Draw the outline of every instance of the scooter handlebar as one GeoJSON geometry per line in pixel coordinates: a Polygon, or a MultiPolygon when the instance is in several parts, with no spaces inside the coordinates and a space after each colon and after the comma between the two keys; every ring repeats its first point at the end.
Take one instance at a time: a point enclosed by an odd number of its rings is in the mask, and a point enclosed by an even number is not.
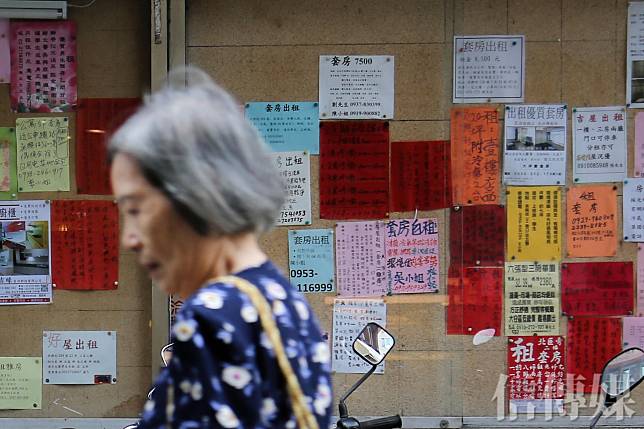
{"type": "Polygon", "coordinates": [[[359,429],[385,429],[402,428],[402,421],[400,415],[395,415],[393,416],[386,417],[365,421],[359,423],[359,429]]]}

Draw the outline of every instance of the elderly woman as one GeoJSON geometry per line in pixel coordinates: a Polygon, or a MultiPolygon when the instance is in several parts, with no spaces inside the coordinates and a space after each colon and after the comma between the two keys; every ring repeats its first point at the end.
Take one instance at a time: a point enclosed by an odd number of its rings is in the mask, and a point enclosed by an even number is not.
{"type": "Polygon", "coordinates": [[[253,127],[245,120],[237,102],[203,73],[194,69],[189,71],[189,81],[196,77],[199,82],[183,87],[168,86],[148,98],[144,106],[113,135],[109,144],[112,186],[123,216],[122,244],[137,254],[140,265],[147,270],[155,285],[168,294],[177,294],[186,300],[172,329],[173,357],[156,381],[152,398],[145,404],[140,428],[255,428],[328,427],[332,400],[329,367],[329,351],[311,309],[259,246],[258,235],[272,227],[284,200],[284,187],[263,142],[253,127]]]}

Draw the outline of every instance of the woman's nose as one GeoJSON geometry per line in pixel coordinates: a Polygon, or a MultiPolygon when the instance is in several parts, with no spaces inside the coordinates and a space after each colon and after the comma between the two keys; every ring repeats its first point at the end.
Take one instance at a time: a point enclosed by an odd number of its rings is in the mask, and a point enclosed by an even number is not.
{"type": "Polygon", "coordinates": [[[137,251],[141,248],[141,241],[138,236],[134,231],[127,229],[123,233],[121,241],[124,248],[128,250],[137,251]]]}

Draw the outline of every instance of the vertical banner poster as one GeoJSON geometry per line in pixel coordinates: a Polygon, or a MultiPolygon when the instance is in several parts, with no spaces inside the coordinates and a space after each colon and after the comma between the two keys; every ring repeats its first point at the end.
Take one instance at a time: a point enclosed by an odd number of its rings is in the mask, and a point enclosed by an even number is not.
{"type": "Polygon", "coordinates": [[[0,200],[17,199],[17,169],[16,136],[16,130],[12,127],[0,127],[0,200]]]}
{"type": "Polygon", "coordinates": [[[604,107],[574,108],[572,120],[573,128],[573,177],[575,183],[606,182],[622,181],[626,178],[627,170],[626,109],[622,106],[614,106],[612,107],[604,107]]]}
{"type": "Polygon", "coordinates": [[[385,227],[383,223],[378,221],[370,221],[366,222],[339,222],[336,227],[336,262],[337,285],[338,296],[383,296],[387,294],[387,282],[385,274],[385,227]]]}
{"type": "Polygon", "coordinates": [[[560,281],[558,264],[554,263],[525,262],[521,263],[505,263],[505,335],[560,335],[560,281]]]}
{"type": "MultiPolygon", "coordinates": [[[[333,309],[332,370],[336,373],[354,373],[363,374],[371,369],[371,365],[366,362],[353,351],[352,344],[364,327],[370,322],[374,322],[386,328],[386,305],[382,299],[364,299],[360,300],[348,299],[335,299],[333,309]]],[[[374,373],[383,374],[385,363],[381,362],[374,373]]]]}
{"type": "Polygon", "coordinates": [[[0,357],[0,378],[2,381],[0,384],[0,409],[7,410],[27,409],[31,410],[38,409],[42,409],[42,361],[40,358],[28,357],[0,357]]]}
{"type": "Polygon", "coordinates": [[[43,372],[44,384],[113,384],[117,383],[116,372],[116,331],[44,331],[42,344],[43,354],[43,372]]]}
{"type": "Polygon", "coordinates": [[[68,200],[51,201],[52,245],[52,282],[57,289],[87,290],[112,290],[118,287],[118,268],[119,244],[118,240],[119,216],[116,204],[112,201],[68,200]]]}
{"type": "Polygon", "coordinates": [[[436,218],[428,219],[392,219],[386,223],[385,249],[386,255],[386,271],[388,286],[388,292],[392,294],[438,292],[439,286],[439,254],[438,223],[436,218]]]}
{"type": "Polygon", "coordinates": [[[561,205],[560,188],[555,186],[547,186],[543,187],[507,187],[507,234],[508,244],[507,248],[508,256],[512,261],[561,261],[561,236],[562,232],[561,217],[561,205]]]}
{"type": "Polygon", "coordinates": [[[637,290],[637,310],[636,314],[639,316],[644,316],[644,249],[642,245],[638,245],[637,254],[637,270],[636,274],[637,290]]]}
{"type": "Polygon", "coordinates": [[[507,185],[565,185],[566,161],[566,128],[567,124],[566,105],[514,105],[505,107],[505,132],[503,182],[507,185]]]}
{"type": "Polygon", "coordinates": [[[394,115],[394,56],[377,56],[321,55],[319,59],[319,87],[320,119],[392,119],[394,115]]]}
{"type": "Polygon", "coordinates": [[[451,265],[476,266],[503,266],[505,255],[504,249],[506,225],[505,208],[497,205],[482,205],[480,206],[465,206],[453,208],[450,212],[450,251],[451,265]]]}
{"type": "Polygon", "coordinates": [[[644,348],[644,317],[623,317],[623,348],[625,349],[633,347],[644,348]]]}
{"type": "Polygon", "coordinates": [[[111,189],[109,167],[107,157],[107,140],[117,128],[125,122],[141,103],[140,98],[94,98],[92,99],[80,99],[77,110],[76,121],[76,174],[77,190],[78,194],[108,195],[112,193],[111,189]]]}
{"type": "Polygon", "coordinates": [[[500,336],[503,316],[503,267],[468,267],[450,266],[448,276],[448,286],[449,302],[447,310],[447,335],[474,335],[478,332],[487,329],[494,329],[494,336],[500,336]]]}
{"type": "Polygon", "coordinates": [[[588,257],[615,256],[617,249],[617,187],[612,185],[594,185],[590,186],[569,187],[567,194],[567,257],[588,257]]]}
{"type": "Polygon", "coordinates": [[[555,412],[563,412],[566,376],[565,367],[565,353],[564,338],[560,336],[510,336],[508,340],[508,351],[507,355],[508,369],[508,398],[511,412],[531,414],[533,412],[551,414],[555,412]]]}
{"type": "Polygon", "coordinates": [[[628,11],[627,42],[627,68],[626,99],[627,107],[632,108],[640,108],[644,107],[644,3],[640,2],[629,2],[628,11]]]}
{"type": "Polygon", "coordinates": [[[634,154],[634,177],[640,177],[644,176],[644,111],[635,113],[634,154]]]}
{"type": "Polygon", "coordinates": [[[380,121],[337,121],[320,123],[320,219],[379,219],[387,216],[389,201],[388,193],[389,187],[389,123],[380,121]]]}
{"type": "Polygon", "coordinates": [[[0,19],[0,84],[10,83],[11,67],[10,39],[11,39],[10,23],[9,19],[0,19]]]}
{"type": "Polygon", "coordinates": [[[282,152],[305,151],[315,155],[319,154],[319,115],[317,102],[250,102],[245,104],[245,116],[256,128],[266,142],[274,152],[282,152]]]}
{"type": "Polygon", "coordinates": [[[308,152],[281,152],[279,153],[271,153],[274,163],[279,172],[286,187],[286,200],[284,206],[280,209],[280,214],[276,222],[276,226],[297,225],[311,225],[311,188],[310,165],[310,156],[308,152]]]}
{"type": "Polygon", "coordinates": [[[568,316],[624,316],[633,314],[634,287],[633,268],[633,262],[596,262],[566,263],[562,264],[562,313],[568,316]]]}
{"type": "Polygon", "coordinates": [[[524,101],[525,63],[525,36],[519,35],[489,35],[485,36],[454,36],[453,79],[453,103],[507,103],[524,101]]]}
{"type": "Polygon", "coordinates": [[[0,235],[2,239],[0,250],[0,305],[29,304],[47,304],[52,302],[51,265],[49,245],[50,241],[50,205],[48,201],[39,200],[25,201],[0,201],[0,235]]]}
{"type": "Polygon", "coordinates": [[[568,320],[568,325],[566,363],[567,372],[574,381],[568,385],[569,393],[582,392],[587,393],[598,392],[601,372],[605,363],[622,350],[622,324],[619,318],[583,317],[576,317],[568,320]]]}
{"type": "Polygon", "coordinates": [[[644,242],[644,178],[629,178],[623,182],[623,237],[625,242],[644,242]]]}
{"type": "Polygon", "coordinates": [[[301,292],[331,292],[335,291],[334,282],[334,270],[333,229],[307,229],[305,230],[288,230],[289,258],[289,274],[291,283],[301,292]]]}
{"type": "Polygon", "coordinates": [[[397,212],[420,210],[432,210],[443,209],[451,206],[450,159],[449,141],[401,141],[391,143],[391,172],[390,195],[390,211],[397,212]]]}
{"type": "Polygon", "coordinates": [[[69,144],[68,117],[31,117],[33,118],[16,118],[18,191],[25,192],[70,191],[69,159],[69,144]]]}
{"type": "Polygon", "coordinates": [[[40,113],[70,111],[75,107],[77,99],[77,89],[76,26],[73,21],[57,21],[34,20],[30,21],[11,21],[11,107],[14,112],[36,112],[40,113]]]}
{"type": "Polygon", "coordinates": [[[476,108],[456,108],[451,111],[451,153],[452,193],[453,205],[464,205],[499,204],[499,193],[500,186],[499,179],[499,128],[498,113],[496,109],[491,107],[480,107],[476,108]]]}

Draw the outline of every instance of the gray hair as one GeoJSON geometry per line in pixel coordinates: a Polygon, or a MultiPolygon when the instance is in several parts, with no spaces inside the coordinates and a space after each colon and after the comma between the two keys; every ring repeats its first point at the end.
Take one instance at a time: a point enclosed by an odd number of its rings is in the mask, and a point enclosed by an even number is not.
{"type": "Polygon", "coordinates": [[[241,107],[233,97],[215,83],[201,70],[191,67],[171,74],[168,85],[147,97],[144,104],[110,139],[108,150],[111,158],[121,152],[132,156],[138,163],[147,179],[170,199],[179,213],[201,234],[229,235],[241,232],[264,232],[272,227],[284,202],[285,196],[284,184],[269,154],[269,149],[256,130],[244,117],[241,107]],[[172,77],[186,78],[187,85],[173,85],[172,77]]]}

